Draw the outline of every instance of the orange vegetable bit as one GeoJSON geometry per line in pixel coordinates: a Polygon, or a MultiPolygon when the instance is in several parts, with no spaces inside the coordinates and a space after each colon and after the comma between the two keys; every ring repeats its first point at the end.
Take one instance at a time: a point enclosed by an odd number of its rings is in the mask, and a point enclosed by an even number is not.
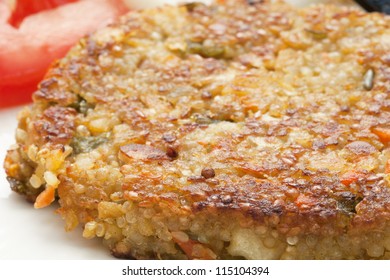
{"type": "Polygon", "coordinates": [[[368,177],[366,176],[368,175],[364,173],[359,171],[351,170],[343,174],[340,178],[341,183],[345,185],[346,186],[348,186],[355,182],[356,182],[360,179],[368,177]]]}
{"type": "Polygon", "coordinates": [[[318,202],[318,200],[313,197],[308,196],[303,194],[300,194],[295,201],[295,203],[301,211],[302,210],[306,210],[311,208],[315,206],[318,202]]]}
{"type": "Polygon", "coordinates": [[[386,174],[390,174],[390,159],[388,159],[385,166],[385,172],[386,174]]]}
{"type": "Polygon", "coordinates": [[[189,239],[185,241],[180,240],[174,236],[173,237],[173,241],[182,249],[189,259],[197,259],[208,260],[212,260],[216,259],[216,256],[214,252],[203,244],[197,241],[196,241],[189,239]]]}
{"type": "Polygon", "coordinates": [[[34,208],[38,209],[46,207],[50,205],[55,199],[55,188],[51,186],[49,186],[42,192],[38,195],[34,204],[34,208]]]}
{"type": "Polygon", "coordinates": [[[372,132],[378,136],[381,142],[386,143],[390,141],[390,127],[376,127],[372,129],[372,132]]]}

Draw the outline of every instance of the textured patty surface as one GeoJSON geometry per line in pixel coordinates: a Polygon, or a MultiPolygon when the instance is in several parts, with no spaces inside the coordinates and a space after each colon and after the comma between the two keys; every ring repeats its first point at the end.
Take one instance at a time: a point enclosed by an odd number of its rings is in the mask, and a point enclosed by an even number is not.
{"type": "Polygon", "coordinates": [[[214,259],[219,258],[276,259],[345,259],[390,258],[390,18],[379,14],[369,14],[350,8],[321,5],[298,10],[285,4],[257,3],[263,1],[236,1],[230,0],[211,5],[191,4],[176,7],[172,6],[130,13],[119,22],[85,38],[63,59],[54,65],[34,96],[34,105],[20,113],[15,146],[8,151],[5,166],[12,188],[34,202],[37,208],[50,204],[56,194],[60,204],[59,211],[69,231],[81,223],[86,238],[101,237],[115,256],[126,258],[214,259]]]}

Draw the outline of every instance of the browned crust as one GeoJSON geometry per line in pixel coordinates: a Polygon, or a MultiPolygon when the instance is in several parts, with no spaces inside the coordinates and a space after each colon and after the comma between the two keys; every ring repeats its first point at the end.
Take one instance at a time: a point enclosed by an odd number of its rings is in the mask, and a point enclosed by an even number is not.
{"type": "Polygon", "coordinates": [[[55,144],[68,144],[72,138],[74,134],[75,125],[74,120],[76,116],[76,111],[72,108],[67,108],[55,106],[50,107],[44,111],[41,117],[34,121],[34,135],[36,135],[35,141],[41,145],[46,143],[55,144]]]}

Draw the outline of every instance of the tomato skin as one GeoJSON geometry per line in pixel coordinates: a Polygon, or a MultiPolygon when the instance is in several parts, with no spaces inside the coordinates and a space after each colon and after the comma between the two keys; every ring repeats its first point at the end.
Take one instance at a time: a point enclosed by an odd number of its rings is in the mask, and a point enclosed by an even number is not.
{"type": "Polygon", "coordinates": [[[86,0],[68,4],[54,9],[50,9],[29,16],[24,19],[17,29],[6,22],[10,15],[10,11],[4,1],[0,0],[0,108],[31,102],[31,95],[37,88],[38,83],[42,80],[50,64],[57,59],[63,57],[70,48],[83,36],[112,21],[120,15],[128,11],[127,7],[119,0],[86,0]]]}
{"type": "Polygon", "coordinates": [[[31,102],[31,93],[35,91],[37,87],[37,85],[35,81],[34,82],[27,84],[8,86],[0,86],[0,109],[3,108],[15,106],[22,104],[25,104],[31,102]]]}

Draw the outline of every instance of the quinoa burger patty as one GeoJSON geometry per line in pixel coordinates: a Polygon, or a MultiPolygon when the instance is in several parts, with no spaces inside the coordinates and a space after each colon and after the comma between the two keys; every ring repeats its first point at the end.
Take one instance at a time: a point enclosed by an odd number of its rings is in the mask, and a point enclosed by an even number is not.
{"type": "Polygon", "coordinates": [[[225,0],[208,6],[195,3],[131,12],[117,23],[84,38],[61,60],[55,63],[34,95],[34,104],[20,113],[15,145],[8,151],[5,166],[12,189],[33,201],[36,208],[45,207],[57,198],[60,206],[58,212],[65,221],[67,231],[81,224],[84,238],[100,237],[116,257],[146,259],[390,259],[390,17],[344,7],[321,5],[299,10],[281,2],[225,0]]]}

